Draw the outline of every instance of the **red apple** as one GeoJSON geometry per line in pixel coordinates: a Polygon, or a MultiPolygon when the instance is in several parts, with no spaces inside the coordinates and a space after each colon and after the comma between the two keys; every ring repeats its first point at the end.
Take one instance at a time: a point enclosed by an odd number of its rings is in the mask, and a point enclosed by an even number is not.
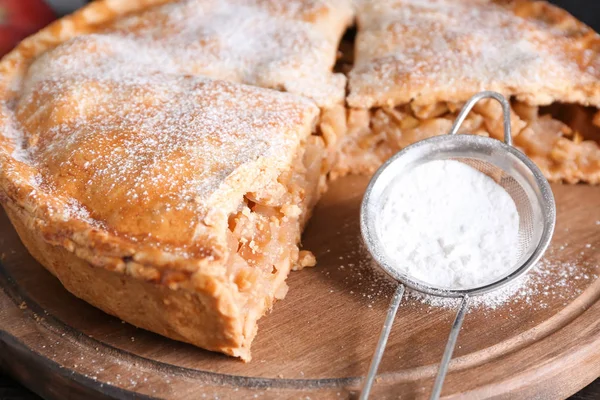
{"type": "Polygon", "coordinates": [[[51,22],[55,19],[55,15],[50,7],[42,0],[0,0],[0,56],[11,50],[20,40],[37,31],[51,22]]]}

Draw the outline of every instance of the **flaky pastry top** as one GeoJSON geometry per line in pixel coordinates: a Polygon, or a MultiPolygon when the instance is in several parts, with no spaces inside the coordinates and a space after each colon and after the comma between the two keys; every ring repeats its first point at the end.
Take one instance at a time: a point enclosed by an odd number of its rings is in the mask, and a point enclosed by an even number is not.
{"type": "Polygon", "coordinates": [[[357,33],[354,68],[349,75],[350,92],[347,101],[351,107],[366,108],[404,104],[414,101],[419,106],[443,101],[463,102],[480,90],[493,90],[533,105],[545,105],[556,101],[600,106],[600,36],[565,11],[541,1],[477,0],[385,0],[379,1],[357,0],[357,33]]]}

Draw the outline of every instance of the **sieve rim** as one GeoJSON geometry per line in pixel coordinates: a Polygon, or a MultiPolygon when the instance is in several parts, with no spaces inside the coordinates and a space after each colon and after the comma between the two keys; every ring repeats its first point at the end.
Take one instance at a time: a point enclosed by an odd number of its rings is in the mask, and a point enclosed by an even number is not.
{"type": "Polygon", "coordinates": [[[527,273],[539,260],[549,246],[556,224],[556,207],[554,197],[549,183],[535,163],[519,150],[514,147],[496,139],[470,134],[461,134],[457,135],[442,135],[424,139],[408,146],[397,153],[389,159],[375,172],[366,189],[360,209],[360,227],[363,240],[373,258],[382,269],[395,280],[414,290],[428,294],[443,297],[460,297],[481,295],[502,288],[527,273]],[[537,184],[543,200],[545,217],[543,231],[535,249],[529,258],[509,274],[503,277],[484,285],[466,289],[456,289],[442,288],[413,279],[406,274],[394,269],[389,260],[376,244],[379,240],[377,236],[374,211],[379,210],[375,206],[374,190],[380,177],[401,158],[407,154],[425,146],[431,146],[445,141],[462,141],[465,146],[479,146],[496,147],[511,154],[524,164],[532,173],[537,184]]]}

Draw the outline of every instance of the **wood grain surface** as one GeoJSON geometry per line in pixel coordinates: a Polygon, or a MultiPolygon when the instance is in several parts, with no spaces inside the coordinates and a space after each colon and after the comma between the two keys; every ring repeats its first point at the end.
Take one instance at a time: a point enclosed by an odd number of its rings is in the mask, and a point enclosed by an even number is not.
{"type": "MultiPolygon", "coordinates": [[[[118,398],[130,396],[184,398],[242,397],[273,398],[349,398],[357,393],[375,345],[393,285],[373,264],[361,243],[358,224],[358,209],[367,179],[352,177],[337,181],[319,205],[304,236],[304,246],[315,252],[319,265],[290,275],[290,292],[259,325],[259,333],[253,347],[253,361],[249,364],[167,339],[136,328],[107,315],[68,294],[57,281],[28,255],[4,214],[0,214],[0,288],[0,366],[45,398],[62,398],[73,394],[95,398],[107,395],[118,398]]],[[[595,279],[600,261],[600,187],[553,185],[558,207],[557,230],[543,269],[534,273],[537,290],[522,291],[516,299],[495,309],[475,308],[467,316],[442,395],[446,398],[532,398],[553,399],[566,398],[600,376],[600,280],[595,279]]],[[[426,398],[431,388],[455,310],[433,307],[411,298],[400,308],[374,390],[374,398],[426,398]]]]}

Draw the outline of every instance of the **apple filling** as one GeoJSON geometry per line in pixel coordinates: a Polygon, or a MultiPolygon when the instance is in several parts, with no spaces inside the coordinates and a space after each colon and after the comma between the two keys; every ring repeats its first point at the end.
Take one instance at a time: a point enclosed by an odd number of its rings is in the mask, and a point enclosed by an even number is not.
{"type": "MultiPolygon", "coordinates": [[[[600,183],[600,112],[594,109],[576,105],[553,104],[547,107],[531,106],[521,102],[512,101],[511,125],[514,145],[528,155],[540,168],[550,181],[600,183]]],[[[410,104],[387,108],[368,109],[350,109],[348,116],[348,133],[340,143],[339,153],[331,174],[333,178],[351,173],[369,174],[374,172],[381,164],[399,150],[419,140],[448,133],[463,103],[443,102],[425,106],[410,104]]],[[[475,106],[461,127],[459,133],[467,133],[503,139],[502,113],[501,106],[493,100],[488,99],[480,102],[475,106]]]]}
{"type": "Polygon", "coordinates": [[[301,251],[298,246],[303,228],[310,215],[310,211],[318,199],[324,181],[322,171],[325,148],[323,140],[317,136],[311,136],[295,157],[291,169],[281,174],[278,179],[259,193],[247,193],[237,211],[229,217],[228,241],[231,255],[228,260],[227,268],[233,282],[237,288],[240,306],[245,310],[244,337],[248,344],[256,334],[256,321],[271,308],[275,300],[284,298],[288,289],[285,280],[291,270],[315,265],[314,257],[309,251],[301,251]]]}

